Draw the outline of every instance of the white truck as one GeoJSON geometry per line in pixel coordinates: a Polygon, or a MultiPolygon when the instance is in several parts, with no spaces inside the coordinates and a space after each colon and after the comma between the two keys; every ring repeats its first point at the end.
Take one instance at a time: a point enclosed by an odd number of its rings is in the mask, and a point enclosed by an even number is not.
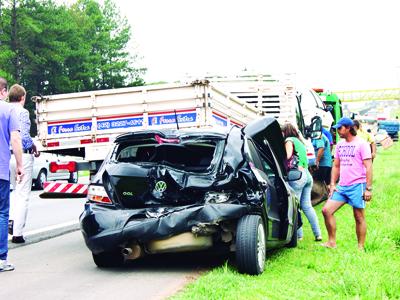
{"type": "MultiPolygon", "coordinates": [[[[233,124],[241,126],[262,115],[269,115],[277,118],[281,124],[288,121],[297,124],[304,137],[306,133],[306,125],[311,126],[311,118],[323,112],[322,108],[304,115],[299,97],[292,81],[286,77],[277,81],[262,77],[252,78],[236,78],[232,79],[222,78],[217,79],[196,80],[190,83],[166,84],[56,95],[35,98],[39,141],[41,146],[41,151],[83,157],[86,163],[65,162],[52,164],[52,170],[65,169],[70,171],[89,170],[93,173],[99,168],[116,136],[134,130],[164,128],[176,128],[226,126],[233,124]]],[[[44,193],[71,194],[84,195],[87,191],[87,181],[75,184],[62,182],[45,183],[44,193]]],[[[315,159],[315,153],[309,140],[307,155],[311,164],[315,159]]]]}
{"type": "MultiPolygon", "coordinates": [[[[288,121],[297,126],[303,137],[306,136],[306,128],[311,125],[312,119],[317,116],[321,118],[323,126],[327,128],[331,127],[334,121],[329,109],[315,91],[311,89],[298,89],[295,84],[295,74],[291,73],[287,73],[276,76],[272,75],[257,75],[245,72],[239,76],[226,77],[216,76],[212,76],[206,77],[212,84],[222,90],[230,93],[262,110],[265,115],[275,117],[281,125],[288,121]]],[[[307,156],[311,165],[315,163],[315,154],[310,139],[307,142],[307,156]]]]}
{"type": "MultiPolygon", "coordinates": [[[[52,163],[52,170],[66,169],[72,172],[83,170],[90,170],[94,173],[107,155],[116,136],[133,130],[165,128],[176,128],[226,126],[233,124],[240,126],[264,114],[261,110],[231,94],[220,90],[206,80],[196,81],[189,84],[167,84],[65,94],[48,96],[35,97],[38,137],[41,151],[66,155],[83,157],[86,163],[78,162],[52,163]]],[[[44,184],[44,192],[54,194],[74,194],[78,197],[87,193],[86,184],[78,183],[53,182],[44,184]]]]}

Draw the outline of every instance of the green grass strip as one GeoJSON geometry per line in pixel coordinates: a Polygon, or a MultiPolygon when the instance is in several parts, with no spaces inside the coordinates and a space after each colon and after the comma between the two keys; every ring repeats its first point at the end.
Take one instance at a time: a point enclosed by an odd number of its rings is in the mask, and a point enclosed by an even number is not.
{"type": "MultiPolygon", "coordinates": [[[[191,299],[306,299],[400,299],[400,154],[400,143],[396,143],[392,147],[385,150],[379,147],[377,156],[373,165],[373,201],[367,204],[366,212],[367,226],[367,238],[364,252],[358,251],[355,230],[355,224],[351,207],[346,205],[336,214],[337,226],[337,249],[325,249],[315,242],[309,224],[304,217],[304,240],[299,242],[299,247],[292,249],[281,249],[268,254],[265,272],[259,276],[250,276],[237,273],[236,268],[228,263],[206,273],[194,282],[185,287],[183,291],[172,297],[173,300],[191,299]]],[[[327,236],[321,212],[322,204],[315,207],[317,213],[325,242],[327,236]]]]}

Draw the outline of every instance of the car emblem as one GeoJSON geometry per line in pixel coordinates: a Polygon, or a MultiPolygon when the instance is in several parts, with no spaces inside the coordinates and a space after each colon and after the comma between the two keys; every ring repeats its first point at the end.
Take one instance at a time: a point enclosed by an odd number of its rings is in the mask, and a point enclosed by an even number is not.
{"type": "Polygon", "coordinates": [[[162,181],[158,181],[157,183],[156,181],[155,187],[155,191],[160,193],[164,192],[167,188],[167,186],[166,182],[162,181]]]}

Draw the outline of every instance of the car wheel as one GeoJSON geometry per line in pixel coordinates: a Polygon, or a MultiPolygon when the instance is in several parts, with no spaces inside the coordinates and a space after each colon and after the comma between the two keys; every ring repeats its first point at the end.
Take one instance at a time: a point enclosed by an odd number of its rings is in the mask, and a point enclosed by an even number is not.
{"type": "Polygon", "coordinates": [[[298,215],[297,213],[294,220],[293,231],[292,236],[290,241],[286,246],[290,248],[292,248],[297,247],[297,243],[298,241],[297,237],[298,223],[298,215]]]}
{"type": "Polygon", "coordinates": [[[44,184],[47,180],[47,173],[45,169],[41,169],[39,173],[36,180],[35,181],[35,188],[39,190],[42,190],[44,188],[44,184]]]}
{"type": "Polygon", "coordinates": [[[257,215],[246,215],[239,220],[236,233],[236,260],[238,271],[242,273],[247,273],[253,275],[261,274],[264,270],[265,266],[266,242],[266,237],[264,225],[261,217],[257,215]]]}
{"type": "Polygon", "coordinates": [[[92,253],[94,263],[100,268],[108,268],[121,266],[124,262],[124,258],[122,252],[117,250],[109,252],[104,252],[97,254],[92,253]]]}

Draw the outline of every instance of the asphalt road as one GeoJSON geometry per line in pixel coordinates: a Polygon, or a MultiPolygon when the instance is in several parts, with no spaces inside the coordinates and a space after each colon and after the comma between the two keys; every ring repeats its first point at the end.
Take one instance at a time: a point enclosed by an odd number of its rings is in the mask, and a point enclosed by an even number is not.
{"type": "Polygon", "coordinates": [[[0,273],[1,288],[0,293],[0,299],[39,299],[43,300],[48,299],[146,299],[164,299],[176,292],[202,272],[216,265],[222,264],[227,257],[220,257],[209,254],[181,254],[154,256],[149,256],[139,260],[130,262],[121,268],[107,269],[100,269],[93,263],[90,251],[86,247],[80,232],[76,231],[61,236],[9,250],[9,260],[15,264],[16,268],[13,272],[0,273]]]}
{"type": "MultiPolygon", "coordinates": [[[[38,196],[43,192],[41,191],[32,191],[30,196],[27,219],[24,234],[25,239],[27,244],[38,242],[42,240],[50,238],[66,233],[77,230],[79,227],[79,215],[82,213],[86,199],[84,198],[79,198],[43,199],[38,196]]],[[[18,247],[21,245],[9,243],[9,247],[12,248],[18,247]]],[[[12,238],[9,234],[9,240],[12,238]]]]}
{"type": "Polygon", "coordinates": [[[84,199],[39,199],[40,192],[34,191],[31,195],[29,212],[26,229],[26,244],[20,245],[9,243],[9,260],[16,265],[15,271],[0,273],[0,299],[86,299],[164,299],[172,295],[204,271],[224,263],[227,255],[217,255],[211,252],[195,253],[167,254],[155,256],[150,256],[126,263],[122,268],[104,269],[97,268],[92,259],[90,251],[86,247],[78,227],[78,218],[83,209],[84,199]]]}
{"type": "Polygon", "coordinates": [[[28,214],[25,230],[27,232],[34,230],[42,229],[47,227],[65,223],[78,222],[79,216],[82,212],[84,208],[85,198],[64,198],[58,199],[54,198],[48,199],[43,199],[38,196],[43,192],[41,191],[32,191],[30,196],[28,214]]]}

